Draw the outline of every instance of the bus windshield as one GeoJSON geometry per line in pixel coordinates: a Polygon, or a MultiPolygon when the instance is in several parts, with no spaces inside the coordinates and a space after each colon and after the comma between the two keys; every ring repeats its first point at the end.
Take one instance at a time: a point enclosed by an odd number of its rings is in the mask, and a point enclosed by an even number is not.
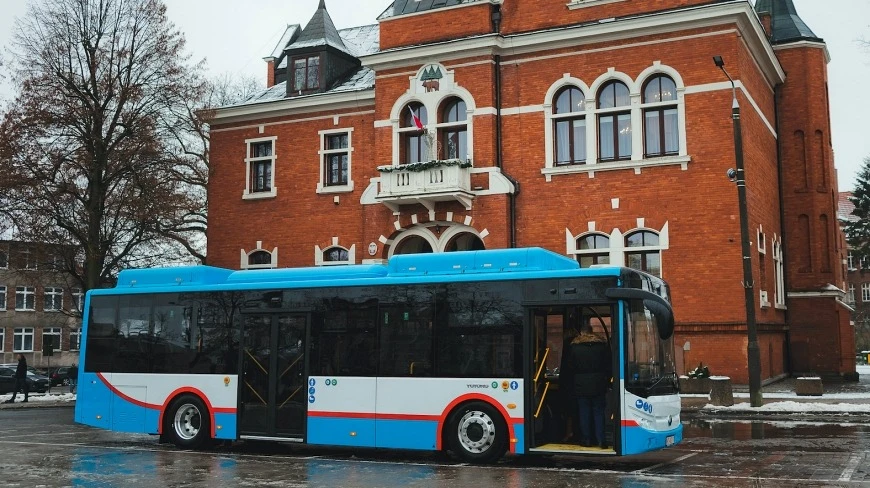
{"type": "Polygon", "coordinates": [[[644,305],[644,300],[629,300],[626,318],[626,390],[643,397],[678,393],[678,382],[675,364],[675,357],[672,336],[662,339],[660,335],[656,315],[644,305]]]}

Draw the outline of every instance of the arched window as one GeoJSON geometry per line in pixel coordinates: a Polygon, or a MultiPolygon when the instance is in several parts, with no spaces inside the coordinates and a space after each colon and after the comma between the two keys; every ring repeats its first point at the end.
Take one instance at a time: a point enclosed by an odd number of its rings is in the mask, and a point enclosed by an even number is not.
{"type": "Polygon", "coordinates": [[[461,98],[450,98],[443,103],[441,111],[441,117],[439,125],[439,141],[441,145],[441,153],[437,158],[448,159],[457,159],[466,160],[468,155],[467,136],[467,109],[466,104],[461,98]]]}
{"type": "Polygon", "coordinates": [[[626,235],[625,240],[626,253],[625,251],[626,263],[628,267],[644,271],[657,276],[661,276],[661,249],[659,246],[659,235],[651,231],[637,231],[626,235]]]}
{"type": "Polygon", "coordinates": [[[591,234],[577,238],[577,258],[581,268],[588,268],[594,265],[603,265],[610,264],[610,256],[609,252],[610,244],[610,240],[608,236],[601,234],[591,234]]]}
{"type": "Polygon", "coordinates": [[[471,233],[462,233],[453,238],[447,245],[444,250],[445,252],[464,251],[470,251],[485,250],[484,244],[479,237],[471,233]]]}
{"type": "Polygon", "coordinates": [[[406,164],[424,161],[427,158],[431,158],[424,143],[424,136],[425,132],[423,129],[428,122],[428,116],[427,111],[424,105],[418,102],[411,102],[401,112],[401,121],[399,130],[401,146],[401,163],[406,164]]]}
{"type": "Polygon", "coordinates": [[[347,264],[349,261],[349,254],[348,250],[341,247],[332,247],[324,250],[323,253],[323,260],[324,264],[331,263],[336,263],[347,264]]]}
{"type": "Polygon", "coordinates": [[[399,243],[393,254],[395,255],[406,254],[430,253],[434,252],[430,244],[427,240],[419,236],[410,236],[399,243]]]}
{"type": "Polygon", "coordinates": [[[255,251],[249,254],[248,259],[248,268],[267,268],[271,267],[272,261],[272,257],[270,252],[262,250],[258,250],[260,251],[255,251]]]}
{"type": "Polygon", "coordinates": [[[586,163],[586,131],[585,108],[585,98],[581,90],[573,86],[566,86],[555,94],[553,106],[553,119],[554,166],[586,163]]]}
{"type": "Polygon", "coordinates": [[[630,95],[628,87],[621,81],[614,80],[604,84],[599,91],[597,97],[599,144],[599,161],[613,161],[630,159],[632,149],[630,95]]]}
{"type": "Polygon", "coordinates": [[[677,100],[676,83],[667,75],[655,75],[646,81],[643,91],[643,102],[645,153],[645,157],[652,157],[679,154],[679,130],[677,100]]]}

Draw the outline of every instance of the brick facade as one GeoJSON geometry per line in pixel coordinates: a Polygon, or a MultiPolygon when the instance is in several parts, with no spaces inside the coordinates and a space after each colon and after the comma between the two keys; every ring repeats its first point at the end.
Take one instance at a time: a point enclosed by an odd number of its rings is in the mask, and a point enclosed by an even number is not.
{"type": "MultiPolygon", "coordinates": [[[[827,119],[825,47],[814,44],[772,49],[749,2],[714,3],[684,0],[604,1],[573,9],[560,2],[521,0],[502,4],[487,1],[380,20],[380,50],[361,57],[362,65],[375,72],[374,86],[362,87],[353,98],[342,92],[320,94],[322,102],[286,99],[220,110],[212,128],[208,264],[238,269],[245,266],[244,255],[255,249],[278,250],[275,267],[316,265],[317,251],[333,246],[355,250],[354,262],[384,262],[407,239],[420,235],[440,250],[464,235],[474,236],[487,248],[539,246],[574,257],[577,238],[593,231],[616,239],[638,230],[658,235],[662,275],[671,286],[677,319],[676,344],[689,370],[701,361],[738,383],[746,383],[746,325],[737,190],[725,173],[736,161],[731,116],[732,86],[711,59],[720,54],[738,87],[748,194],[749,224],[763,380],[797,372],[837,376],[855,371],[847,308],[842,306],[842,240],[836,225],[836,185],[827,119]],[[550,164],[553,93],[564,84],[576,84],[586,95],[586,128],[596,123],[595,90],[610,80],[622,80],[631,90],[632,133],[644,133],[641,90],[656,73],[668,75],[676,82],[682,135],[679,153],[663,157],[636,156],[625,162],[588,162],[565,171],[550,164]],[[470,202],[424,194],[421,205],[402,200],[391,206],[379,191],[393,174],[377,169],[402,162],[400,122],[409,102],[461,97],[468,107],[470,202]],[[340,129],[351,131],[351,190],[321,193],[321,132],[340,129]],[[274,198],[245,199],[247,140],[275,137],[274,198]],[[800,188],[802,159],[794,154],[793,135],[799,131],[822,140],[818,153],[806,150],[811,186],[800,188]],[[424,93],[420,83],[426,70],[437,67],[443,76],[439,90],[424,93]],[[787,296],[777,286],[776,243],[782,241],[787,296]],[[807,249],[813,265],[805,270],[798,257],[807,249]],[[812,215],[801,235],[801,215],[812,215]],[[823,352],[805,345],[825,342],[823,352]]],[[[623,259],[625,253],[611,250],[611,258],[623,259]]],[[[429,121],[440,116],[430,108],[429,121]]]]}

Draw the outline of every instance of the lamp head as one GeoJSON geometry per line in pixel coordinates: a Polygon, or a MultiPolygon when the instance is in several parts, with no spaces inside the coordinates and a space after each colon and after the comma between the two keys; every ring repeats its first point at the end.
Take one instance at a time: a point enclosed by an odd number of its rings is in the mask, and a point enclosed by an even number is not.
{"type": "Polygon", "coordinates": [[[730,181],[735,182],[737,178],[737,172],[734,168],[729,168],[726,173],[726,175],[729,179],[730,181]]]}
{"type": "Polygon", "coordinates": [[[713,60],[715,65],[719,68],[723,68],[725,64],[723,59],[722,57],[717,55],[718,56],[713,56],[713,60]]]}

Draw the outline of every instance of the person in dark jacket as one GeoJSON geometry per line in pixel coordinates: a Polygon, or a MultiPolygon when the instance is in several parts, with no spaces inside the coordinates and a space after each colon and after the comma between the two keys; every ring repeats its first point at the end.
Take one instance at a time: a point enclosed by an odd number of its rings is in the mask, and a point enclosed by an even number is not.
{"type": "Polygon", "coordinates": [[[69,393],[76,393],[78,374],[78,368],[77,364],[73,364],[69,369],[67,374],[68,378],[69,386],[69,393]]]}
{"type": "Polygon", "coordinates": [[[604,431],[605,418],[606,396],[611,384],[612,367],[610,346],[604,338],[593,333],[591,326],[585,325],[580,329],[580,333],[570,344],[569,378],[573,378],[574,391],[577,398],[581,439],[580,444],[586,447],[597,446],[603,448],[607,447],[604,431]]]}
{"type": "Polygon", "coordinates": [[[23,402],[28,402],[29,387],[27,383],[27,364],[24,354],[19,354],[19,359],[16,370],[15,377],[15,386],[12,397],[4,403],[14,403],[16,397],[19,390],[23,390],[24,396],[23,402]]]}

